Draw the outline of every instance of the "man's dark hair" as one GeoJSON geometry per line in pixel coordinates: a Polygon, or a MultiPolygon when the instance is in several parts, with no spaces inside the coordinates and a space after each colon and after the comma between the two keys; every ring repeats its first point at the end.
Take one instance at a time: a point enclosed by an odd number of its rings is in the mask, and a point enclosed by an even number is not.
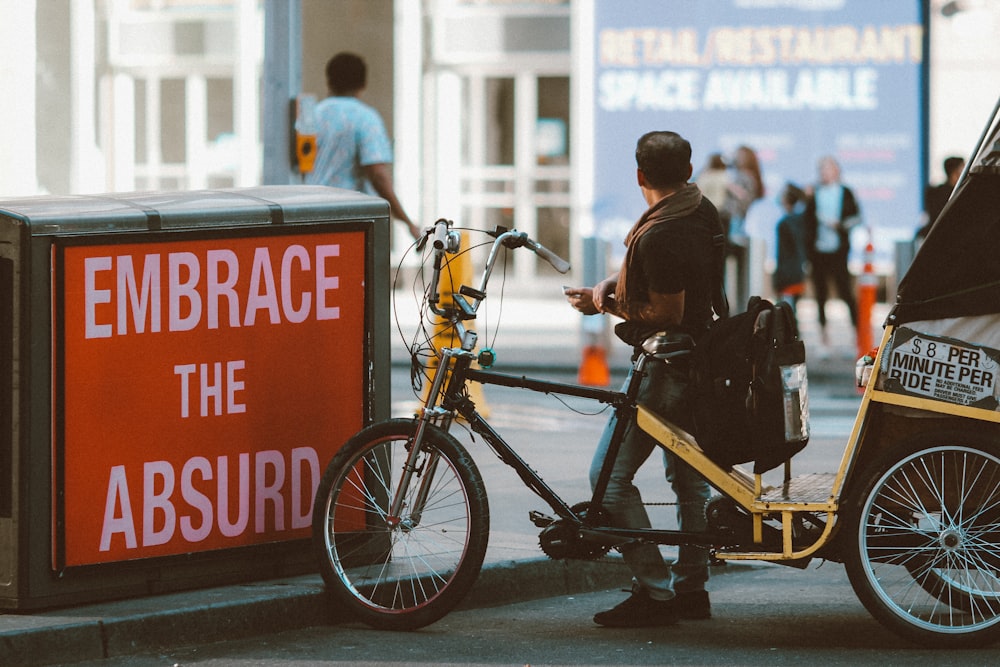
{"type": "Polygon", "coordinates": [[[950,176],[953,172],[960,171],[964,165],[964,159],[956,156],[952,156],[945,159],[943,163],[943,167],[946,175],[950,176]]]}
{"type": "Polygon", "coordinates": [[[794,183],[790,182],[786,183],[782,193],[782,203],[793,207],[799,203],[806,201],[806,193],[794,183]]]}
{"type": "Polygon", "coordinates": [[[642,171],[649,185],[656,188],[685,183],[689,177],[692,151],[690,143],[677,133],[668,131],[654,131],[645,134],[638,140],[635,154],[638,168],[642,171]]]}
{"type": "Polygon", "coordinates": [[[338,95],[354,93],[366,87],[367,68],[363,58],[353,53],[342,52],[332,57],[328,62],[326,68],[326,79],[330,92],[338,95]]]}

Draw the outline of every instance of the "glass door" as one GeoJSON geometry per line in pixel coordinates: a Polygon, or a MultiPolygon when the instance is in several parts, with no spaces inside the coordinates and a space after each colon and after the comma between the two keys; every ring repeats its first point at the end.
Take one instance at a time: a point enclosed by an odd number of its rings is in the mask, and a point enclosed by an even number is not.
{"type": "MultiPolygon", "coordinates": [[[[524,231],[563,257],[570,257],[570,229],[569,76],[533,73],[466,72],[458,75],[453,89],[457,97],[457,125],[439,130],[439,143],[452,144],[450,151],[458,165],[454,186],[461,205],[462,223],[478,229],[492,229],[499,225],[524,231]]],[[[513,278],[522,290],[543,289],[551,282],[538,279],[557,275],[550,265],[523,251],[514,255],[513,278]]],[[[438,164],[439,179],[448,179],[453,166],[444,161],[438,164]]]]}

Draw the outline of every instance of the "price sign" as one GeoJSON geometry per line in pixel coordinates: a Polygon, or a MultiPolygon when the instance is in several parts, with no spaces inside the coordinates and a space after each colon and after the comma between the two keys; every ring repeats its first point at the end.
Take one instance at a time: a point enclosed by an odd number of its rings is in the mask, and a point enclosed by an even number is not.
{"type": "Polygon", "coordinates": [[[926,335],[901,327],[894,336],[884,388],[890,392],[931,398],[955,404],[995,410],[998,404],[996,396],[998,375],[1000,371],[1000,351],[947,338],[926,335]]]}

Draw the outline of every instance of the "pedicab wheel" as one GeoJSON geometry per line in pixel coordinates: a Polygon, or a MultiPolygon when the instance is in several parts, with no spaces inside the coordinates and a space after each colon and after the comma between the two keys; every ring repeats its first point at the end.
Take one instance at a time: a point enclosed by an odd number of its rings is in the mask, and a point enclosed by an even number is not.
{"type": "Polygon", "coordinates": [[[313,512],[313,543],[326,589],[341,616],[358,620],[378,629],[411,630],[433,623],[454,608],[474,584],[482,565],[489,535],[489,511],[485,489],[478,468],[462,445],[442,429],[427,425],[419,458],[407,489],[399,489],[400,479],[416,428],[415,420],[393,419],[367,427],[350,439],[331,460],[318,487],[313,512]],[[390,516],[390,503],[402,490],[404,502],[397,516],[390,516]]]}
{"type": "Polygon", "coordinates": [[[924,433],[901,444],[868,479],[847,509],[845,567],[858,598],[875,618],[898,635],[925,646],[958,648],[984,646],[1000,640],[1000,456],[1000,443],[978,434],[959,431],[924,433]]]}

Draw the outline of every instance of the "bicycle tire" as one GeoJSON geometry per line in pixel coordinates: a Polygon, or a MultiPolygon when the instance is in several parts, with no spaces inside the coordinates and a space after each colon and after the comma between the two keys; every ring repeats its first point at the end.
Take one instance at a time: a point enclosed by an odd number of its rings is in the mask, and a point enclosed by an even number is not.
{"type": "Polygon", "coordinates": [[[850,582],[862,604],[879,622],[902,637],[927,647],[968,648],[989,645],[1000,639],[1000,469],[1000,444],[982,434],[957,430],[924,433],[900,443],[867,480],[848,507],[845,566],[850,582]]]}
{"type": "Polygon", "coordinates": [[[367,427],[351,438],[331,460],[319,484],[313,510],[313,541],[325,587],[333,602],[349,616],[378,629],[410,630],[429,625],[444,616],[462,600],[476,580],[486,552],[489,533],[489,507],[481,474],[468,452],[452,435],[430,424],[425,429],[418,466],[405,493],[405,505],[400,517],[388,519],[388,504],[399,490],[400,476],[418,423],[411,419],[392,419],[367,427]],[[427,472],[433,469],[434,476],[422,514],[412,513],[415,495],[427,472]]]}

